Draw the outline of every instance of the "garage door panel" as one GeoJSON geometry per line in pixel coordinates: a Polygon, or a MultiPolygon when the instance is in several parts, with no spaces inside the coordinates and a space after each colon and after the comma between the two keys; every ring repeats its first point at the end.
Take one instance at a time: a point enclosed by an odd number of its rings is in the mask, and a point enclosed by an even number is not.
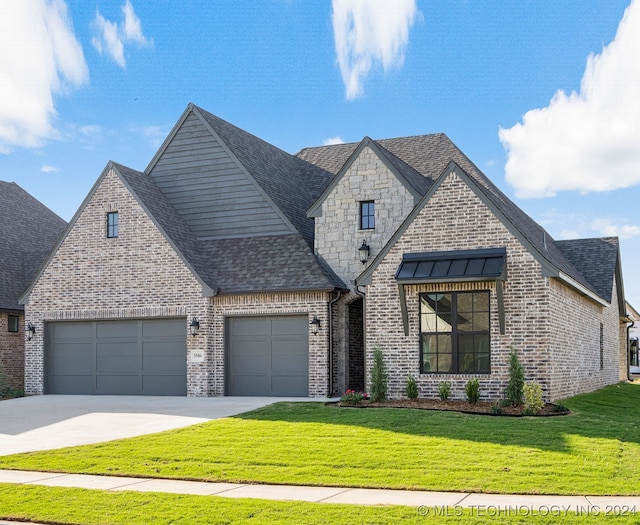
{"type": "Polygon", "coordinates": [[[186,336],[187,324],[185,319],[168,319],[166,320],[147,320],[142,322],[143,337],[158,337],[162,338],[169,337],[174,337],[178,334],[186,336]]]}
{"type": "Polygon", "coordinates": [[[230,395],[308,396],[308,316],[272,316],[264,317],[229,318],[227,322],[227,362],[229,366],[227,371],[228,391],[230,395]]]}
{"type": "Polygon", "coordinates": [[[154,321],[146,320],[71,322],[48,323],[46,331],[46,393],[87,394],[168,395],[186,395],[186,319],[163,319],[154,321]],[[147,375],[153,376],[149,381],[145,380],[147,375]]]}
{"type": "Polygon", "coordinates": [[[129,371],[135,371],[138,366],[138,345],[135,343],[96,343],[96,368],[98,372],[125,373],[129,371]]]}
{"type": "Polygon", "coordinates": [[[273,336],[280,337],[290,335],[298,335],[306,338],[308,334],[308,327],[306,322],[301,322],[302,318],[274,318],[271,322],[271,332],[273,336]]]}
{"type": "Polygon", "coordinates": [[[186,372],[186,363],[185,354],[176,351],[180,347],[174,342],[161,342],[155,341],[153,342],[144,342],[142,350],[142,365],[144,372],[163,371],[185,374],[186,372]]]}
{"type": "Polygon", "coordinates": [[[54,380],[50,383],[49,388],[54,392],[60,394],[78,395],[93,391],[95,388],[94,377],[91,375],[84,375],[70,374],[68,375],[56,375],[54,380]]]}
{"type": "Polygon", "coordinates": [[[128,338],[137,339],[138,335],[138,323],[134,323],[130,321],[108,321],[110,322],[96,323],[96,334],[98,338],[128,338]]]}
{"type": "Polygon", "coordinates": [[[90,374],[94,367],[94,361],[90,351],[92,345],[85,343],[73,344],[55,345],[53,354],[54,358],[51,361],[51,369],[56,372],[60,372],[64,371],[77,373],[82,372],[90,374]]]}

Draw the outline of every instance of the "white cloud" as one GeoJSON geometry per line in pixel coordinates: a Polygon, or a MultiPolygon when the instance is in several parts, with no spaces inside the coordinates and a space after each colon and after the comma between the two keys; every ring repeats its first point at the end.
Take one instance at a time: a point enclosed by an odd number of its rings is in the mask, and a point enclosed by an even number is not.
{"type": "Polygon", "coordinates": [[[341,137],[337,136],[335,137],[331,137],[324,140],[323,143],[325,145],[331,145],[344,144],[345,142],[341,137]]]}
{"type": "Polygon", "coordinates": [[[126,0],[125,4],[121,8],[123,15],[123,20],[119,23],[113,22],[107,19],[97,10],[94,22],[94,35],[92,38],[92,44],[97,51],[101,54],[106,54],[112,58],[116,63],[122,67],[126,67],[126,61],[124,52],[125,48],[125,44],[134,43],[141,47],[149,47],[153,46],[153,40],[147,38],[143,35],[141,22],[135,13],[130,0],[126,0]]]}
{"type": "Polygon", "coordinates": [[[640,80],[640,0],[634,0],[625,12],[614,39],[600,54],[588,57],[579,93],[558,91],[545,108],[528,111],[521,122],[509,129],[500,129],[499,136],[509,155],[505,168],[507,182],[515,188],[517,196],[521,198],[554,196],[558,191],[575,190],[582,192],[604,191],[627,187],[640,183],[640,98],[637,93],[640,80]]]}
{"type": "Polygon", "coordinates": [[[58,168],[48,165],[43,165],[40,169],[41,172],[46,173],[53,173],[61,171],[58,168]]]}
{"type": "Polygon", "coordinates": [[[152,147],[156,149],[160,147],[169,133],[171,128],[170,126],[167,128],[163,128],[160,126],[147,126],[142,129],[142,135],[148,142],[152,147]]]}
{"type": "Polygon", "coordinates": [[[81,46],[76,38],[66,3],[62,0],[22,0],[13,2],[0,1],[0,126],[0,152],[8,153],[13,145],[30,148],[38,147],[46,140],[58,136],[51,121],[55,116],[54,95],[69,92],[72,88],[80,86],[88,81],[88,70],[81,46]]]}
{"type": "Polygon", "coordinates": [[[404,55],[408,42],[410,28],[420,14],[415,0],[340,0],[332,0],[333,12],[332,16],[335,46],[339,66],[346,89],[346,98],[352,100],[363,94],[363,83],[375,63],[381,63],[385,71],[393,67],[400,67],[404,61],[404,55]]]}
{"type": "Polygon", "coordinates": [[[596,217],[592,214],[587,212],[569,212],[557,209],[551,209],[546,211],[539,221],[556,239],[568,239],[617,236],[621,239],[629,239],[640,236],[640,226],[632,224],[628,217],[620,216],[612,216],[596,217]]]}
{"type": "Polygon", "coordinates": [[[616,236],[622,239],[630,239],[634,237],[640,236],[640,226],[625,224],[619,225],[614,223],[613,219],[604,218],[592,220],[591,228],[602,236],[616,236]]]}

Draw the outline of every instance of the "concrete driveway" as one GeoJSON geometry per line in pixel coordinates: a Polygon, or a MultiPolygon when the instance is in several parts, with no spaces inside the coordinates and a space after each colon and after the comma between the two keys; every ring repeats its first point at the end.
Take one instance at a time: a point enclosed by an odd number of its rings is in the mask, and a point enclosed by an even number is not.
{"type": "Polygon", "coordinates": [[[224,397],[202,398],[171,397],[109,396],[43,395],[0,401],[0,455],[95,443],[157,432],[191,425],[219,418],[235,415],[268,405],[278,401],[324,401],[324,399],[256,397],[224,397]]]}

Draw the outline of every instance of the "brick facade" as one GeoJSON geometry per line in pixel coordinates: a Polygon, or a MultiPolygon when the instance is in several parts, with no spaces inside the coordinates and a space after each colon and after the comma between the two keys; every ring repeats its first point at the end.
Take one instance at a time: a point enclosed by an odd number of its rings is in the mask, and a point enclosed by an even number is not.
{"type": "MultiPolygon", "coordinates": [[[[102,180],[70,231],[32,289],[26,308],[26,321],[37,326],[33,340],[26,343],[25,356],[25,392],[30,395],[43,393],[44,373],[44,323],[51,321],[73,320],[138,319],[143,318],[184,317],[186,323],[193,315],[199,319],[201,330],[207,332],[208,299],[203,296],[202,287],[115,173],[111,170],[102,180]],[[106,238],[106,214],[113,211],[119,212],[119,234],[117,238],[106,238]]],[[[206,363],[187,363],[187,391],[190,396],[204,396],[208,394],[209,374],[206,363]]],[[[187,356],[196,350],[206,351],[207,337],[189,337],[187,341],[187,356]]]]}
{"type": "Polygon", "coordinates": [[[560,283],[542,276],[541,266],[520,242],[455,173],[450,173],[375,270],[367,292],[366,313],[366,334],[367,368],[371,369],[373,348],[378,345],[382,348],[390,375],[389,396],[396,398],[403,396],[407,376],[412,374],[416,378],[421,397],[435,397],[440,381],[451,381],[453,398],[464,398],[464,386],[469,379],[478,378],[481,386],[481,399],[496,400],[503,397],[508,378],[509,347],[516,347],[525,370],[526,380],[540,382],[546,400],[556,399],[609,384],[618,381],[618,357],[619,327],[615,300],[608,309],[578,295],[560,283]],[[419,351],[419,292],[490,290],[491,374],[420,374],[419,351]],[[504,284],[505,334],[500,334],[495,282],[429,284],[406,286],[406,299],[409,317],[409,336],[404,335],[399,296],[395,275],[404,253],[411,253],[506,247],[507,279],[504,284]],[[599,323],[604,323],[605,353],[604,371],[600,372],[599,350],[594,354],[594,344],[599,345],[599,323]],[[570,357],[577,346],[588,349],[584,360],[570,357]],[[578,309],[580,321],[574,323],[575,315],[567,312],[570,308],[578,309]],[[594,366],[598,368],[597,379],[591,377],[594,366]]]}
{"type": "Polygon", "coordinates": [[[0,366],[6,375],[7,385],[16,388],[23,388],[24,384],[24,346],[25,342],[24,321],[24,313],[14,312],[0,311],[0,366]],[[8,319],[10,315],[18,316],[19,320],[18,327],[18,332],[8,332],[8,319]]]}

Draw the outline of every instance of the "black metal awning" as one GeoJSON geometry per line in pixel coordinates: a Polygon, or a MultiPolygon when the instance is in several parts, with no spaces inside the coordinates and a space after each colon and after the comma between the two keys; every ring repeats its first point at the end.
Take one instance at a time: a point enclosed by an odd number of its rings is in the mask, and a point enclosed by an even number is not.
{"type": "Polygon", "coordinates": [[[488,249],[463,250],[442,252],[412,253],[403,254],[403,259],[396,273],[395,278],[398,283],[405,335],[408,335],[408,317],[405,292],[405,286],[413,284],[484,281],[495,281],[498,304],[500,324],[500,333],[504,335],[505,327],[504,305],[502,283],[506,278],[506,248],[492,248],[488,249]]]}
{"type": "Polygon", "coordinates": [[[417,283],[463,281],[479,281],[504,279],[506,255],[506,248],[493,248],[489,249],[465,250],[457,251],[404,254],[402,260],[395,277],[398,282],[417,283]]]}

